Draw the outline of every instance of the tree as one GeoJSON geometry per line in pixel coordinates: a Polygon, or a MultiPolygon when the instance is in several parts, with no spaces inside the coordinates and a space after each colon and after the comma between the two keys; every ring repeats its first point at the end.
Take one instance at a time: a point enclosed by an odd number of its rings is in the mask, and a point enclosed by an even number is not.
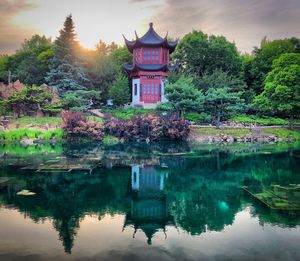
{"type": "Polygon", "coordinates": [[[282,54],[287,53],[291,53],[295,52],[295,43],[288,39],[269,41],[265,38],[261,43],[260,48],[256,48],[253,59],[248,60],[245,67],[246,71],[244,71],[245,76],[245,80],[249,88],[254,91],[256,95],[260,94],[263,90],[264,81],[267,75],[271,70],[273,61],[278,58],[282,54]]]}
{"type": "MultiPolygon", "coordinates": [[[[44,36],[35,35],[29,39],[25,39],[24,43],[23,43],[21,48],[13,55],[8,57],[7,65],[6,71],[10,70],[12,74],[12,80],[16,80],[18,79],[23,83],[29,85],[40,85],[45,83],[44,77],[45,77],[47,73],[50,60],[53,56],[53,44],[50,38],[47,38],[44,36]],[[47,55],[43,54],[47,53],[47,55]]],[[[6,74],[7,77],[7,71],[6,74]]]]}
{"type": "Polygon", "coordinates": [[[261,111],[266,112],[270,114],[276,114],[290,118],[291,126],[293,126],[293,120],[295,116],[299,116],[300,112],[300,54],[296,53],[286,53],[288,54],[283,54],[277,59],[273,63],[271,72],[269,72],[266,78],[263,92],[255,98],[254,105],[261,111]]]}
{"type": "Polygon", "coordinates": [[[128,78],[123,75],[124,74],[119,73],[118,74],[109,91],[109,96],[113,101],[114,105],[122,105],[130,101],[130,95],[128,82],[128,78]]]}
{"type": "Polygon", "coordinates": [[[210,73],[217,69],[221,70],[228,73],[228,74],[237,76],[240,75],[242,67],[241,60],[239,53],[234,43],[228,42],[225,37],[221,36],[209,36],[200,31],[194,31],[186,35],[185,35],[178,45],[173,55],[173,60],[177,60],[181,63],[181,67],[184,72],[194,75],[197,77],[201,77],[205,72],[210,73]]]}
{"type": "Polygon", "coordinates": [[[18,91],[13,94],[3,101],[5,108],[9,111],[14,111],[14,113],[16,113],[18,117],[22,114],[26,115],[30,113],[31,112],[41,111],[44,107],[50,104],[53,97],[53,95],[44,88],[43,87],[29,86],[25,86],[25,88],[20,91],[18,91]]]}
{"type": "Polygon", "coordinates": [[[67,92],[64,98],[61,103],[62,103],[62,107],[66,109],[71,109],[74,111],[86,111],[90,109],[94,106],[95,102],[95,101],[100,99],[100,92],[98,91],[92,90],[86,91],[88,90],[77,90],[75,91],[67,92]]]}
{"type": "Polygon", "coordinates": [[[9,56],[7,55],[0,55],[0,82],[7,82],[8,70],[8,64],[9,56]]]}
{"type": "Polygon", "coordinates": [[[193,83],[193,78],[191,77],[182,76],[174,83],[167,83],[165,89],[167,98],[172,107],[176,110],[178,116],[181,116],[181,112],[186,110],[190,110],[197,111],[201,110],[203,105],[203,99],[204,99],[202,91],[196,89],[193,83]]]}
{"type": "Polygon", "coordinates": [[[239,81],[239,80],[219,70],[215,70],[212,74],[208,75],[204,75],[202,79],[203,88],[205,88],[204,97],[204,109],[209,112],[215,117],[216,121],[216,127],[219,128],[221,120],[227,116],[233,113],[241,112],[245,107],[244,100],[242,97],[243,91],[243,86],[239,81]]]}
{"type": "Polygon", "coordinates": [[[125,72],[123,68],[123,64],[131,62],[132,56],[127,49],[123,47],[118,47],[113,41],[109,46],[100,40],[97,46],[97,50],[89,57],[88,66],[88,70],[91,80],[93,87],[102,93],[101,98],[104,103],[109,97],[109,91],[114,81],[119,73],[121,71],[125,77],[125,72]]]}
{"type": "Polygon", "coordinates": [[[51,62],[50,66],[50,70],[47,75],[46,79],[50,87],[55,87],[58,91],[59,95],[62,97],[66,92],[71,91],[80,90],[84,90],[90,85],[90,81],[86,74],[85,70],[82,63],[76,55],[76,51],[79,47],[74,30],[74,25],[71,14],[66,19],[64,23],[64,28],[60,32],[59,36],[55,42],[54,56],[51,62]]]}

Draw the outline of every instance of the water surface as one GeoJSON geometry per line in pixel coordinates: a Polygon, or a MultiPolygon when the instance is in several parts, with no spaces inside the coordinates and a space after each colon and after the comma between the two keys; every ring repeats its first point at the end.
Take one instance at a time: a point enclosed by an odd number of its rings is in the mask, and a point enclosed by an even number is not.
{"type": "Polygon", "coordinates": [[[54,146],[46,145],[26,148],[14,145],[0,146],[0,260],[300,260],[300,212],[283,212],[271,210],[244,193],[240,186],[249,185],[263,189],[273,184],[286,185],[300,183],[300,144],[212,146],[189,146],[185,144],[172,144],[166,143],[150,145],[136,144],[106,148],[92,144],[88,145],[54,146]],[[95,168],[91,171],[87,170],[68,172],[36,172],[36,168],[53,164],[85,164],[95,168]],[[37,193],[32,196],[20,196],[15,193],[24,189],[37,193]]]}

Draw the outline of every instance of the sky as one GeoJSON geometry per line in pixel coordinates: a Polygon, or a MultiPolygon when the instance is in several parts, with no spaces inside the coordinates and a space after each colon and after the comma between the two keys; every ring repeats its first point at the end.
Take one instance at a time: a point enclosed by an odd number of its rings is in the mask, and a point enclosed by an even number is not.
{"type": "Polygon", "coordinates": [[[265,35],[269,39],[288,38],[294,36],[300,38],[300,0],[0,0],[0,54],[7,53],[12,53],[19,48],[24,39],[36,34],[46,35],[54,40],[58,35],[66,16],[72,13],[78,39],[83,47],[93,49],[100,38],[107,43],[114,41],[118,44],[123,44],[122,33],[129,39],[133,39],[135,29],[140,37],[147,31],[150,22],[154,22],[154,27],[157,32],[164,36],[168,30],[170,37],[180,38],[193,30],[200,30],[208,34],[223,35],[230,41],[235,42],[240,52],[251,52],[254,46],[259,46],[261,40],[265,35]]]}

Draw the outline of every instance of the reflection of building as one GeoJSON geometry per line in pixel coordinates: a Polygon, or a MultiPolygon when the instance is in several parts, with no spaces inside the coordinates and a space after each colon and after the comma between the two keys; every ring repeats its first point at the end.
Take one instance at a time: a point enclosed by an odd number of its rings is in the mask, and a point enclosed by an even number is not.
{"type": "Polygon", "coordinates": [[[166,202],[166,198],[163,192],[165,175],[161,172],[152,166],[142,166],[136,165],[132,167],[131,183],[132,193],[131,211],[126,215],[126,219],[124,225],[124,230],[126,226],[134,226],[134,232],[133,237],[134,237],[138,229],[143,231],[148,239],[148,244],[151,244],[151,240],[153,236],[157,231],[162,230],[166,234],[165,226],[169,224],[173,224],[172,218],[169,214],[166,202]]]}

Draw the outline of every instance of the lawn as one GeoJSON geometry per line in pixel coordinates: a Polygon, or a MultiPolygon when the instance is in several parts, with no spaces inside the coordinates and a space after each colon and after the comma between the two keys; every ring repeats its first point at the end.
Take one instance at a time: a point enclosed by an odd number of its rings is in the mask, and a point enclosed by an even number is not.
{"type": "MultiPolygon", "coordinates": [[[[285,119],[280,118],[268,117],[258,117],[254,115],[238,115],[232,119],[233,121],[241,123],[254,123],[264,125],[289,125],[289,121],[285,119]]],[[[300,121],[298,119],[296,122],[295,120],[295,125],[300,125],[300,121]]]]}
{"type": "Polygon", "coordinates": [[[295,130],[291,130],[282,128],[273,128],[271,129],[265,129],[264,128],[263,133],[270,134],[272,134],[279,138],[286,139],[292,138],[294,140],[300,140],[300,132],[295,130]]]}
{"type": "Polygon", "coordinates": [[[251,133],[251,131],[250,129],[242,128],[234,128],[218,129],[214,127],[205,127],[203,128],[194,128],[194,130],[197,134],[204,135],[216,135],[225,134],[230,135],[237,138],[244,136],[251,133]]]}
{"type": "Polygon", "coordinates": [[[29,125],[33,126],[44,125],[48,124],[49,125],[61,125],[62,123],[62,119],[59,117],[33,117],[25,116],[11,121],[10,123],[13,124],[21,126],[19,127],[24,127],[29,125]]]}
{"type": "Polygon", "coordinates": [[[110,114],[114,117],[121,119],[128,120],[132,118],[137,115],[143,114],[152,113],[156,110],[152,109],[148,109],[138,108],[130,107],[132,108],[122,109],[107,109],[102,111],[105,113],[110,114]]]}

